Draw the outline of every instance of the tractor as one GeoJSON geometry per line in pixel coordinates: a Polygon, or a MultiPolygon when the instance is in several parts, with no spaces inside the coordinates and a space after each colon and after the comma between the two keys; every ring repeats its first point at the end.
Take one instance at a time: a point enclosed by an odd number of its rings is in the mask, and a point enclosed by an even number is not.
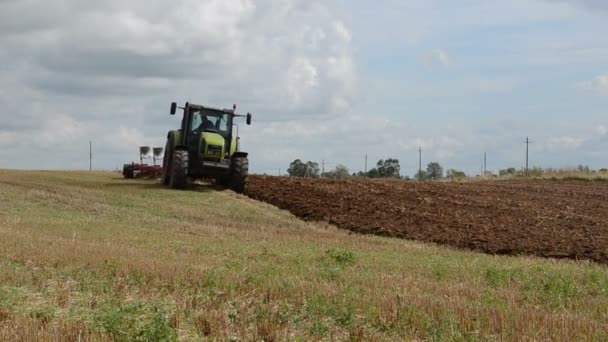
{"type": "MultiPolygon", "coordinates": [[[[173,189],[186,189],[193,180],[204,179],[213,179],[219,185],[233,190],[238,193],[243,193],[246,186],[249,166],[248,153],[240,151],[238,132],[238,125],[233,121],[238,117],[245,117],[247,125],[251,124],[252,115],[249,113],[245,115],[236,114],[236,105],[231,109],[221,109],[187,103],[182,108],[183,115],[180,129],[168,132],[163,163],[161,182],[173,189]],[[236,126],[236,134],[233,133],[236,126]]],[[[174,116],[178,108],[174,101],[170,108],[170,114],[174,116]]]]}

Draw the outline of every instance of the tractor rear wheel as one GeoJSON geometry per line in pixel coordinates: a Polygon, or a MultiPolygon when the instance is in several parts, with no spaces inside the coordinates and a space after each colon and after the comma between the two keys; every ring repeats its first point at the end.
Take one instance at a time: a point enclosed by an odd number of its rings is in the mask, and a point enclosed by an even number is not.
{"type": "Polygon", "coordinates": [[[230,188],[234,191],[238,193],[242,193],[245,191],[247,180],[249,166],[248,159],[244,157],[235,157],[232,161],[231,165],[232,171],[230,184],[230,188]]]}
{"type": "Polygon", "coordinates": [[[174,189],[186,189],[188,181],[187,175],[188,167],[188,150],[174,150],[173,153],[172,163],[171,168],[170,187],[174,189]]]}
{"type": "Polygon", "coordinates": [[[161,180],[163,185],[170,185],[171,173],[172,167],[171,169],[172,164],[173,154],[173,147],[171,143],[171,139],[167,139],[167,142],[165,148],[165,153],[163,159],[162,173],[161,180]]]}

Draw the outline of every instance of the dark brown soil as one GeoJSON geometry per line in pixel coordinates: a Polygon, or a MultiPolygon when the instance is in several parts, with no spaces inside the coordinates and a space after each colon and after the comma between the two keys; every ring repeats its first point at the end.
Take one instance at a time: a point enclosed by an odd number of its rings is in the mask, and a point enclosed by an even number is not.
{"type": "Polygon", "coordinates": [[[346,180],[342,181],[276,177],[250,176],[247,193],[252,198],[266,202],[288,211],[305,220],[324,221],[357,233],[372,234],[443,244],[495,254],[528,254],[546,257],[594,260],[601,263],[608,263],[608,182],[556,181],[495,181],[462,183],[442,182],[425,183],[397,181],[346,180]]]}

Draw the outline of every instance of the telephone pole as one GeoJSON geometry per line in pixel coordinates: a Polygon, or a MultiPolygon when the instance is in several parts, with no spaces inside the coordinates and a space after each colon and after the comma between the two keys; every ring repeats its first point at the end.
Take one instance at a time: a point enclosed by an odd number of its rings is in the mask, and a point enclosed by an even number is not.
{"type": "Polygon", "coordinates": [[[483,175],[486,176],[487,174],[487,154],[488,153],[484,152],[484,160],[483,175]]]}
{"type": "Polygon", "coordinates": [[[89,154],[90,160],[90,171],[92,171],[92,140],[90,140],[90,156],[89,154]]]}
{"type": "Polygon", "coordinates": [[[422,177],[422,148],[420,147],[418,151],[419,153],[419,177],[422,177]]]}
{"type": "Polygon", "coordinates": [[[367,173],[368,156],[366,153],[365,155],[365,166],[364,170],[366,170],[363,172],[367,173]]]}
{"type": "Polygon", "coordinates": [[[529,174],[529,146],[530,142],[528,137],[526,137],[526,160],[525,173],[527,177],[529,174]]]}
{"type": "Polygon", "coordinates": [[[325,167],[325,163],[323,159],[322,162],[322,170],[321,177],[323,177],[325,173],[324,169],[325,167]]]}

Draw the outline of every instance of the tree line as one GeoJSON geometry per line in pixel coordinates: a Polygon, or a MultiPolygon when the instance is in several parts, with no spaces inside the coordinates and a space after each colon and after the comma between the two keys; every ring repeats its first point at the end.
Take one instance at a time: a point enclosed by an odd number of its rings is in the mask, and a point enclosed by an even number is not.
{"type": "MultiPolygon", "coordinates": [[[[402,176],[400,164],[398,159],[391,158],[387,159],[382,159],[377,162],[375,167],[365,172],[351,173],[346,166],[339,164],[332,170],[325,172],[322,171],[317,162],[311,161],[304,162],[300,158],[291,162],[287,171],[288,175],[294,177],[322,178],[337,179],[344,179],[353,177],[368,178],[410,179],[408,175],[402,176]]],[[[453,179],[461,179],[466,178],[466,174],[462,171],[454,169],[448,169],[445,173],[443,168],[438,162],[432,162],[427,165],[426,169],[420,171],[413,177],[417,180],[437,180],[446,178],[453,179]]]]}
{"type": "MultiPolygon", "coordinates": [[[[411,179],[406,175],[402,176],[400,164],[398,159],[391,158],[387,159],[382,159],[377,162],[375,167],[365,172],[361,171],[356,173],[351,173],[346,166],[339,164],[329,171],[324,172],[317,162],[311,161],[304,162],[300,158],[291,162],[287,171],[288,175],[294,177],[322,178],[335,179],[343,179],[355,177],[364,178],[374,178],[411,179]]],[[[538,167],[534,167],[527,170],[523,169],[509,168],[499,170],[497,174],[490,171],[486,172],[483,176],[490,177],[537,177],[547,174],[563,172],[565,171],[583,173],[608,173],[608,169],[592,170],[589,166],[579,165],[576,169],[564,170],[543,169],[538,167]]],[[[416,180],[434,180],[447,179],[456,180],[468,178],[465,172],[455,169],[446,169],[437,162],[431,162],[423,169],[416,173],[413,177],[416,180]]]]}

